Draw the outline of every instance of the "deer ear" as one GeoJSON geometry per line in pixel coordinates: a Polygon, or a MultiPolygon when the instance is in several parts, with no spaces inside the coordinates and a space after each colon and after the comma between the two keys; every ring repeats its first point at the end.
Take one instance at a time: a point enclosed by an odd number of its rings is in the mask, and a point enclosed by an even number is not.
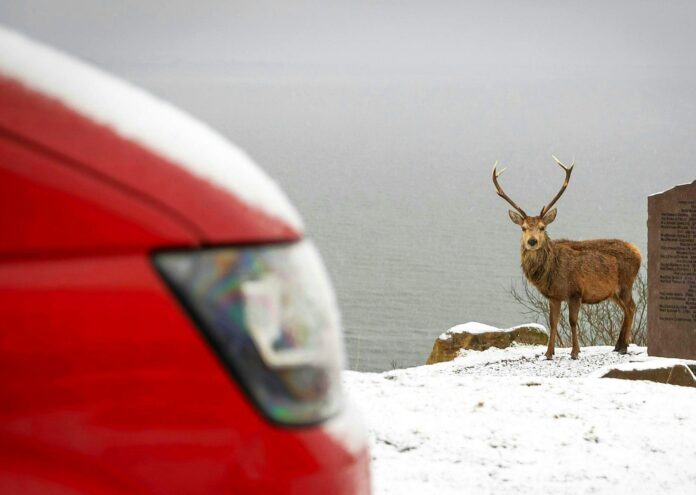
{"type": "Polygon", "coordinates": [[[517,224],[518,225],[522,225],[524,221],[524,220],[523,216],[516,212],[512,210],[508,210],[509,216],[513,223],[517,224]]]}
{"type": "Polygon", "coordinates": [[[546,213],[542,219],[542,222],[547,225],[551,223],[555,220],[557,212],[557,208],[553,208],[553,209],[546,213]]]}

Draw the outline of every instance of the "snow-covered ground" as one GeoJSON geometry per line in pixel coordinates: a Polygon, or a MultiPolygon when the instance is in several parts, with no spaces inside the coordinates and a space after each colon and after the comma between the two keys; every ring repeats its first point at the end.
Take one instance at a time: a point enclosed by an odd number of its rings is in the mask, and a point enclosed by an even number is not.
{"type": "Polygon", "coordinates": [[[568,494],[589,493],[636,494],[696,493],[696,389],[648,382],[597,378],[592,375],[604,365],[646,359],[644,348],[631,346],[629,355],[620,356],[609,347],[583,347],[579,361],[570,360],[569,349],[557,349],[555,361],[544,361],[542,346],[521,346],[504,350],[492,349],[482,352],[469,352],[452,362],[379,373],[345,372],[344,382],[351,396],[358,402],[368,422],[373,461],[373,482],[376,494],[422,494],[541,493],[568,494]]]}

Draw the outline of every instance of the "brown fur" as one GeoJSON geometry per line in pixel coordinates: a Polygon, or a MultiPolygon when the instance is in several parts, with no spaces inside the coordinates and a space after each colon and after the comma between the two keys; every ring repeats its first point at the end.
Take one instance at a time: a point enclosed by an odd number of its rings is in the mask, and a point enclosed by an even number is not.
{"type": "Polygon", "coordinates": [[[543,217],[524,217],[511,211],[510,218],[522,228],[521,266],[526,278],[549,300],[551,331],[546,357],[550,359],[554,353],[555,341],[561,301],[568,302],[569,316],[573,337],[571,357],[577,358],[579,353],[577,333],[577,318],[581,303],[592,304],[611,299],[622,308],[624,315],[622,329],[614,350],[625,353],[629,342],[635,307],[632,296],[632,287],[641,265],[640,251],[632,244],[618,239],[604,239],[580,241],[550,239],[545,230],[546,225],[555,219],[556,210],[552,209],[543,217]]]}

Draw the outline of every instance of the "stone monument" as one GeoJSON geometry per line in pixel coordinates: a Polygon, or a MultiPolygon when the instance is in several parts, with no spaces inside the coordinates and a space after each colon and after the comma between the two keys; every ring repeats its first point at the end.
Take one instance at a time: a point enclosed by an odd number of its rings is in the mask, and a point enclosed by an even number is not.
{"type": "Polygon", "coordinates": [[[649,196],[648,204],[648,354],[656,356],[696,359],[696,181],[690,184],[679,185],[665,192],[649,196]]]}

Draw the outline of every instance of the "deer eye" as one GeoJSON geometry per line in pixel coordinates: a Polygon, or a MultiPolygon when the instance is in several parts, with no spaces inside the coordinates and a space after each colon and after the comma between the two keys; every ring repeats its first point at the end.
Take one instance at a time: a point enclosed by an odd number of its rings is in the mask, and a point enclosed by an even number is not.
{"type": "Polygon", "coordinates": [[[542,226],[541,228],[540,226],[540,231],[544,231],[545,229],[546,228],[542,226]]]}
{"type": "Polygon", "coordinates": [[[522,227],[522,231],[525,232],[527,231],[527,227],[522,227]]]}

